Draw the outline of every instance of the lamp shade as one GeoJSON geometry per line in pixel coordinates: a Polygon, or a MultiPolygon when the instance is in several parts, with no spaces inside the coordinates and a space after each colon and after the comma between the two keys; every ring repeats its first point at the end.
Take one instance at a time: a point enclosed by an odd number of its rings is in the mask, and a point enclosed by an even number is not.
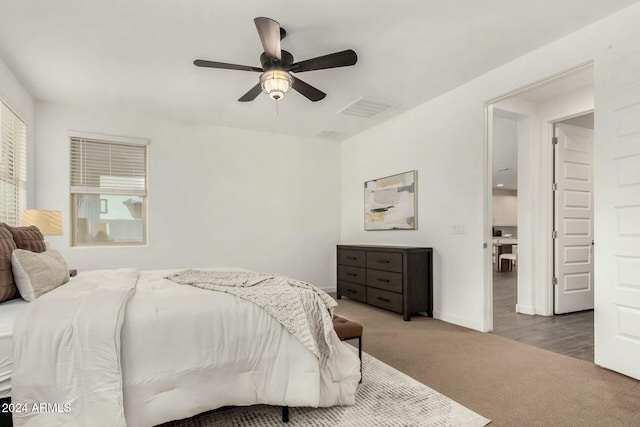
{"type": "Polygon", "coordinates": [[[281,70],[276,69],[272,70],[266,71],[260,76],[260,81],[263,92],[269,95],[272,99],[277,100],[282,98],[291,88],[293,83],[293,79],[288,72],[281,70]]]}
{"type": "Polygon", "coordinates": [[[43,235],[63,235],[62,218],[61,211],[51,210],[25,210],[23,217],[23,226],[29,226],[33,225],[37,226],[43,235]]]}

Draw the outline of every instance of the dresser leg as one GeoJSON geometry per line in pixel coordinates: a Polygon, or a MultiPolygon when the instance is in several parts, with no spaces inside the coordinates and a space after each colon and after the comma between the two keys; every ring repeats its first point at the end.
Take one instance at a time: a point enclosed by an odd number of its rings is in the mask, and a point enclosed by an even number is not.
{"type": "Polygon", "coordinates": [[[411,319],[410,314],[407,313],[403,315],[404,321],[410,321],[411,319]]]}

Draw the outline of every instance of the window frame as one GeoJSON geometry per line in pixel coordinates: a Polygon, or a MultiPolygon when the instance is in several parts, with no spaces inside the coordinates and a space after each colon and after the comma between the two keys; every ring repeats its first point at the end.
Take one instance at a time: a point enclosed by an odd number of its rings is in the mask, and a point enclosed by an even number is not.
{"type": "Polygon", "coordinates": [[[77,230],[78,218],[77,203],[79,195],[95,195],[98,193],[92,192],[84,192],[77,190],[73,190],[70,185],[71,225],[71,248],[100,247],[143,247],[148,246],[148,228],[149,224],[148,207],[148,152],[149,140],[145,139],[77,131],[68,131],[70,169],[69,174],[70,183],[73,172],[71,147],[74,140],[88,140],[94,142],[109,144],[117,144],[135,146],[144,146],[145,154],[144,176],[145,190],[145,195],[127,193],[126,190],[120,191],[109,188],[105,188],[105,192],[99,194],[131,196],[139,196],[142,200],[142,241],[134,242],[90,241],[87,242],[79,241],[77,230]]]}

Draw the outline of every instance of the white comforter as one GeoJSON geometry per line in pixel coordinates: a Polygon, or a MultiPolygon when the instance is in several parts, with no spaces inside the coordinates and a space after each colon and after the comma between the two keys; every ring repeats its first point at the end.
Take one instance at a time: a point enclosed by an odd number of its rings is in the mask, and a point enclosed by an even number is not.
{"type": "Polygon", "coordinates": [[[204,411],[227,405],[265,404],[314,407],[353,404],[359,376],[359,360],[332,334],[334,353],[326,367],[320,368],[317,358],[272,317],[255,305],[231,295],[177,284],[162,278],[176,271],[149,271],[136,274],[137,281],[128,289],[130,270],[81,273],[67,284],[32,302],[16,321],[13,390],[13,403],[58,403],[60,412],[25,412],[13,414],[17,425],[34,425],[120,426],[151,426],[174,419],[185,418],[204,411]],[[85,366],[85,362],[98,363],[97,367],[85,366]],[[72,314],[78,307],[84,315],[72,314]],[[88,316],[93,309],[101,315],[88,316]],[[110,298],[91,297],[96,293],[110,298]],[[66,411],[65,402],[70,404],[70,411],[66,411]],[[121,395],[116,391],[121,384],[121,395]]]}

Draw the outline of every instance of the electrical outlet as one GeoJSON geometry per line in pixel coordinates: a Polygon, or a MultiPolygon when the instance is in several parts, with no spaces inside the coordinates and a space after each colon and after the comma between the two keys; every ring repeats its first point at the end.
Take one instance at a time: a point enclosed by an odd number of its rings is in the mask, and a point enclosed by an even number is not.
{"type": "Polygon", "coordinates": [[[454,224],[453,227],[453,234],[465,234],[466,230],[465,229],[465,225],[463,224],[454,224]]]}

